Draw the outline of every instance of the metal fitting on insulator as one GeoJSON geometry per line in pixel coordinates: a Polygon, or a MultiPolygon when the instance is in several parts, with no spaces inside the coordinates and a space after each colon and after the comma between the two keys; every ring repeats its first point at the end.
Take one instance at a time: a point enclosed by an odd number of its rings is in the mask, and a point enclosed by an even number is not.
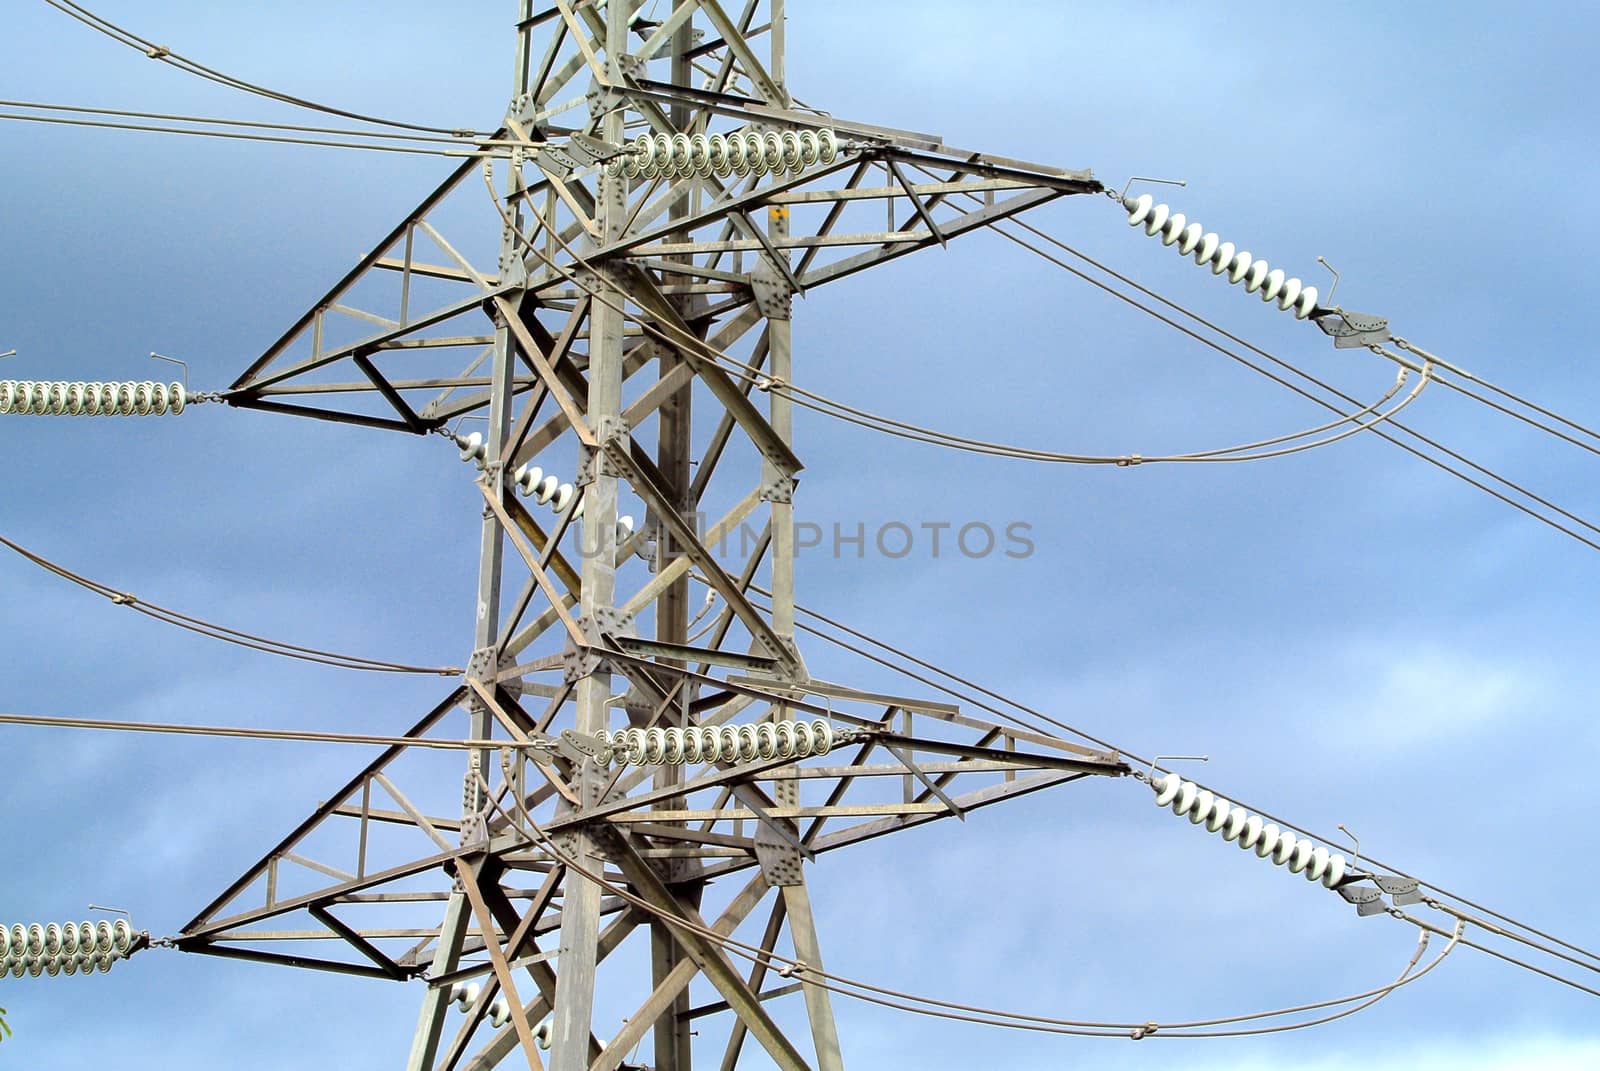
{"type": "Polygon", "coordinates": [[[1174,813],[1221,836],[1244,850],[1254,850],[1258,856],[1332,889],[1339,885],[1344,878],[1348,864],[1345,857],[1264,819],[1173,773],[1167,773],[1150,781],[1157,805],[1171,808],[1174,813]]]}
{"type": "Polygon", "coordinates": [[[1215,233],[1205,232],[1199,223],[1191,222],[1181,213],[1174,213],[1164,204],[1156,204],[1150,194],[1122,197],[1121,204],[1127,210],[1129,225],[1143,228],[1147,235],[1160,238],[1166,246],[1175,246],[1180,255],[1191,256],[1199,266],[1209,266],[1214,274],[1227,274],[1230,283],[1244,285],[1247,292],[1258,294],[1264,302],[1275,302],[1280,310],[1292,311],[1297,319],[1308,319],[1317,308],[1318,289],[1269,266],[1268,262],[1219,239],[1215,233]]]}
{"type": "Polygon", "coordinates": [[[746,175],[795,174],[817,164],[833,164],[844,147],[832,129],[721,133],[707,134],[662,133],[640,135],[619,155],[608,160],[604,165],[608,174],[630,179],[683,178],[694,176],[742,177],[746,175]]]}
{"type": "Polygon", "coordinates": [[[181,382],[163,383],[151,381],[110,383],[75,381],[26,381],[0,380],[0,415],[141,416],[181,414],[187,406],[204,400],[188,393],[181,382]]]}

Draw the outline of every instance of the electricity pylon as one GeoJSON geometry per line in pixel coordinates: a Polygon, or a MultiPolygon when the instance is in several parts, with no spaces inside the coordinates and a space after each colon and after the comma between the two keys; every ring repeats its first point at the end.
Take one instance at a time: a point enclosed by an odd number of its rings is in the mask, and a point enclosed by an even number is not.
{"type": "Polygon", "coordinates": [[[1087,776],[1127,773],[1118,756],[965,714],[952,705],[812,679],[796,640],[794,498],[802,465],[792,442],[793,296],[1065,196],[1101,191],[1092,176],[950,148],[936,137],[846,120],[797,103],[785,84],[783,0],[750,0],[736,19],[716,0],[678,0],[656,21],[643,1],[519,0],[514,98],[495,137],[464,144],[465,161],[231,386],[227,403],[416,434],[445,433],[476,467],[483,506],[474,642],[464,678],[395,745],[366,766],[183,929],[181,949],[400,980],[423,978],[428,987],[406,1067],[412,1071],[489,1068],[518,1050],[538,1069],[544,1036],[554,1071],[618,1068],[649,1033],[657,1071],[688,1071],[693,1020],[723,1010],[735,1017],[719,1065],[736,1066],[748,1035],[782,1068],[843,1067],[803,865],[821,853],[1087,776]],[[765,962],[741,970],[716,936],[732,935],[772,895],[766,926],[747,944],[793,951],[792,984],[768,988],[765,962]],[[596,987],[639,1000],[619,1034],[595,1037],[596,987]],[[766,1001],[803,993],[810,1056],[774,1022],[766,1001]],[[635,930],[649,931],[649,977],[606,961],[635,930]],[[465,779],[440,743],[470,739],[465,779]],[[692,1008],[689,985],[707,981],[722,1001],[692,1008]],[[487,418],[484,432],[451,431],[469,417],[487,418]],[[709,592],[695,617],[691,580],[709,592]],[[644,523],[622,516],[636,500],[644,523]]]}

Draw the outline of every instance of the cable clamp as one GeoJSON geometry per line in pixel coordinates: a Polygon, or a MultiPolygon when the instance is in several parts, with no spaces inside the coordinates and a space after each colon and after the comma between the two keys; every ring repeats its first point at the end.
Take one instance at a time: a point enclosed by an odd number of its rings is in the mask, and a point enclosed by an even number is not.
{"type": "Polygon", "coordinates": [[[809,969],[809,965],[804,960],[798,960],[790,964],[785,964],[777,968],[777,972],[781,977],[788,978],[793,977],[797,974],[801,974],[809,969]]]}
{"type": "Polygon", "coordinates": [[[1130,467],[1142,464],[1144,460],[1140,454],[1133,454],[1117,458],[1115,464],[1119,467],[1130,467]]]}
{"type": "Polygon", "coordinates": [[[145,53],[147,57],[156,60],[165,60],[170,54],[170,50],[166,46],[158,45],[154,45],[147,49],[145,53]]]}
{"type": "Polygon", "coordinates": [[[1159,1029],[1157,1022],[1150,1021],[1129,1031],[1130,1039],[1137,1041],[1156,1034],[1159,1029]]]}
{"type": "Polygon", "coordinates": [[[1336,307],[1319,310],[1312,320],[1324,333],[1333,338],[1335,347],[1339,349],[1362,348],[1391,341],[1393,336],[1388,332],[1388,319],[1371,314],[1355,312],[1336,307]]]}
{"type": "Polygon", "coordinates": [[[111,600],[114,604],[126,606],[131,606],[135,604],[139,601],[136,596],[131,593],[119,593],[111,597],[111,600]]]}

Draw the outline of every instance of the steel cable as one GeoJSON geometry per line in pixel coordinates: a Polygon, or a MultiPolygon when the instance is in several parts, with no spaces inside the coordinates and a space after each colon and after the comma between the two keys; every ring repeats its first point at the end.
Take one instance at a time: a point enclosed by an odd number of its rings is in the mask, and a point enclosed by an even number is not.
{"type": "MultiPolygon", "coordinates": [[[[1551,436],[1600,457],[1600,446],[1586,442],[1483,395],[1445,376],[1439,376],[1438,381],[1449,389],[1551,436]]],[[[1600,439],[1599,435],[1589,429],[1547,409],[1502,389],[1486,383],[1470,373],[1414,346],[1404,339],[1393,338],[1395,345],[1423,360],[1469,380],[1478,383],[1525,407],[1550,417],[1596,439],[1600,439]]],[[[1412,363],[1380,345],[1368,348],[1405,368],[1412,363]]]]}
{"type": "MultiPolygon", "coordinates": [[[[877,648],[1097,746],[1154,769],[1166,770],[1140,755],[1116,745],[1046,713],[928,661],[803,605],[795,604],[797,613],[821,622],[877,648]]],[[[1362,858],[1372,865],[1403,878],[1414,880],[1444,897],[1474,909],[1515,928],[1538,937],[1589,960],[1587,964],[1521,935],[1502,931],[1481,920],[1473,920],[1476,925],[1541,952],[1565,960],[1590,971],[1600,973],[1600,955],[1363,852],[1362,858]]],[[[949,696],[1034,731],[1047,732],[1035,724],[1030,724],[985,701],[956,690],[800,621],[796,626],[822,640],[931,687],[949,696]]],[[[1332,839],[1226,793],[1213,790],[1289,830],[1330,843],[1332,839]]],[[[752,583],[750,589],[770,597],[769,591],[752,583]]],[[[1211,788],[1198,781],[1199,788],[1211,788]]],[[[1441,910],[1454,910],[1441,905],[1441,910]]]]}
{"type": "Polygon", "coordinates": [[[458,667],[426,667],[343,654],[271,639],[191,616],[147,601],[75,572],[0,535],[0,544],[41,568],[120,605],[126,606],[150,617],[202,635],[258,651],[341,668],[364,671],[449,676],[457,676],[463,671],[458,667]]]}
{"type": "MultiPolygon", "coordinates": [[[[429,144],[445,144],[463,146],[463,138],[443,135],[362,130],[345,127],[335,127],[224,118],[124,109],[0,99],[0,107],[19,108],[47,112],[58,112],[182,123],[306,133],[347,135],[358,138],[429,144]]],[[[530,143],[486,135],[472,140],[472,144],[527,148],[530,143]]]]}
{"type": "MultiPolygon", "coordinates": [[[[818,986],[847,997],[926,1016],[1004,1028],[1080,1036],[1119,1037],[1135,1036],[1220,1037],[1284,1032],[1319,1025],[1358,1012],[1435,968],[1456,947],[1466,923],[1459,918],[1449,945],[1421,971],[1411,974],[1428,943],[1428,927],[1420,924],[1418,946],[1395,982],[1349,996],[1261,1012],[1171,1024],[1104,1022],[1047,1017],[970,1005],[892,989],[817,968],[798,959],[738,940],[653,903],[585,867],[561,849],[513,793],[514,805],[528,828],[528,842],[542,847],[555,861],[614,896],[672,926],[683,928],[750,962],[776,968],[781,976],[800,976],[804,983],[818,986]],[[1204,1031],[1197,1029],[1272,1018],[1356,1002],[1364,1001],[1356,1007],[1309,1021],[1242,1030],[1204,1031]]],[[[513,829],[520,824],[499,802],[498,797],[480,772],[476,777],[487,801],[513,829]]]]}
{"type": "MultiPolygon", "coordinates": [[[[1184,334],[1252,369],[1292,391],[1338,414],[1342,420],[1350,418],[1330,402],[1232,352],[1215,342],[1181,325],[1169,318],[1068,265],[1016,236],[995,228],[997,232],[1086,281],[1158,319],[1184,334]]],[[[1375,434],[1523,512],[1545,524],[1596,550],[1600,550],[1600,543],[1595,542],[1491,488],[1431,456],[1379,429],[1373,429],[1375,434]]],[[[1136,288],[1224,336],[1243,345],[1293,373],[1352,404],[1358,404],[1354,399],[1287,362],[1242,340],[1211,323],[1110,269],[1091,261],[1107,273],[1136,288]]],[[[485,181],[496,209],[518,240],[556,273],[588,293],[597,300],[621,312],[621,303],[613,303],[603,294],[587,285],[570,271],[563,268],[548,257],[523,235],[501,205],[494,187],[489,162],[485,163],[485,181]]],[[[708,353],[749,372],[757,381],[769,379],[752,366],[745,365],[723,352],[710,347],[701,339],[675,331],[671,333],[651,324],[642,324],[646,331],[673,345],[691,347],[697,352],[708,353]]],[[[1590,524],[1476,463],[1422,435],[1396,423],[1395,425],[1418,439],[1536,501],[1587,527],[1595,528],[1590,524]]],[[[1430,883],[1424,883],[1442,894],[1469,904],[1527,932],[1539,935],[1600,962],[1600,958],[1593,953],[1552,936],[1500,913],[1466,900],[1430,883]]],[[[569,255],[581,266],[593,272],[594,266],[579,254],[530,204],[530,209],[543,227],[552,232],[569,255]]],[[[1120,750],[1079,730],[1056,721],[1038,711],[1002,697],[1001,701],[1065,728],[1083,738],[1112,750],[1120,750]]],[[[1303,828],[1279,818],[1260,808],[1252,808],[1265,817],[1307,836],[1318,836],[1303,828]]],[[[945,675],[992,695],[997,695],[960,678],[956,678],[940,670],[945,675]]],[[[1414,876],[1374,860],[1370,860],[1405,877],[1414,876]]],[[[1324,841],[1330,838],[1318,837],[1324,841]]]]}
{"type": "MultiPolygon", "coordinates": [[[[1306,437],[1346,422],[1356,423],[1351,432],[1369,429],[1389,419],[1390,413],[1363,424],[1359,419],[1393,394],[1350,414],[1340,413],[1340,419],[1332,424],[1238,446],[1174,455],[1089,455],[1047,451],[961,436],[883,416],[776,379],[693,336],[671,327],[645,321],[626,312],[623,306],[561,266],[522,234],[495,191],[490,163],[486,160],[484,177],[494,206],[514,237],[557,275],[581,289],[599,303],[639,322],[642,330],[677,348],[687,345],[721,363],[736,377],[763,390],[780,390],[797,405],[864,428],[910,440],[975,453],[1048,463],[1124,466],[1168,462],[1213,462],[1257,460],[1284,456],[1345,439],[1344,434],[1301,447],[1246,456],[1223,456],[1258,447],[1306,437]]],[[[598,272],[530,203],[527,208],[546,230],[550,231],[575,262],[590,272],[598,272]]],[[[1394,411],[1398,412],[1416,398],[1416,392],[1394,411]]]]}
{"type": "Polygon", "coordinates": [[[116,123],[107,121],[51,116],[26,115],[0,112],[0,120],[80,127],[174,134],[230,140],[351,149],[402,154],[457,158],[485,155],[505,155],[465,147],[459,150],[383,144],[364,144],[356,142],[215,130],[195,129],[147,124],[116,123]]]}
{"type": "MultiPolygon", "coordinates": [[[[1249,360],[1181,324],[1009,232],[992,225],[991,229],[1075,276],[1332,412],[1342,413],[1335,404],[1249,360]]],[[[1355,405],[1357,399],[1286,361],[1243,340],[1194,313],[1073,249],[1072,254],[1142,293],[1248,349],[1344,401],[1355,405]]],[[[1538,511],[1377,427],[1372,433],[1594,550],[1600,550],[1600,543],[1538,511]]],[[[1391,426],[1520,495],[1600,536],[1600,527],[1410,427],[1395,421],[1391,426]]]]}
{"type": "Polygon", "coordinates": [[[444,128],[388,119],[343,109],[287,94],[225,74],[144,38],[100,16],[72,0],[44,0],[52,7],[115,41],[183,71],[228,87],[280,102],[348,119],[401,129],[465,137],[479,136],[482,132],[459,128],[444,128]]]}
{"type": "Polygon", "coordinates": [[[389,736],[331,731],[250,728],[246,727],[152,722],[135,722],[75,717],[0,713],[0,725],[9,725],[111,731],[144,734],[196,736],[288,742],[355,744],[393,747],[414,747],[439,750],[474,750],[507,747],[529,750],[550,750],[555,745],[545,740],[511,741],[487,739],[469,739],[455,740],[389,736]]]}
{"type": "MultiPolygon", "coordinates": [[[[1595,440],[1600,441],[1600,432],[1577,422],[1456,366],[1422,350],[1405,339],[1395,336],[1392,340],[1397,347],[1415,354],[1421,358],[1430,360],[1453,373],[1459,375],[1488,390],[1560,423],[1595,440]]],[[[1535,422],[1534,426],[1555,434],[1561,434],[1535,422]]],[[[1586,444],[1576,443],[1586,449],[1591,449],[1586,444]]]]}

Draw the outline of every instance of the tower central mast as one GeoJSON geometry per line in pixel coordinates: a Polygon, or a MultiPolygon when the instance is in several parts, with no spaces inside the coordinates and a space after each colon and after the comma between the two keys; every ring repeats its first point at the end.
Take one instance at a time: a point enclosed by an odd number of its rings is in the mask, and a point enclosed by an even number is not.
{"type": "Polygon", "coordinates": [[[605,2],[518,0],[515,95],[499,130],[232,385],[229,404],[451,440],[475,473],[482,519],[472,655],[464,679],[406,734],[420,741],[465,731],[490,745],[469,750],[458,818],[446,817],[456,778],[421,748],[389,748],[187,925],[180,948],[428,984],[406,1067],[411,1071],[487,1069],[520,1050],[531,1069],[615,1069],[649,1035],[657,1071],[689,1071],[717,1010],[732,1017],[717,1066],[736,1067],[750,1039],[780,1068],[844,1067],[805,866],[824,852],[1083,777],[1127,773],[1119,757],[970,716],[949,704],[813,679],[796,639],[794,503],[801,463],[793,448],[794,296],[1068,195],[1101,192],[1091,175],[949,148],[937,137],[846,120],[797,105],[786,89],[783,0],[750,0],[734,18],[717,0],[605,2]],[[810,1037],[792,1040],[769,1012],[768,965],[787,934],[803,999],[810,1037]],[[595,998],[600,989],[639,1001],[618,1035],[595,1036],[595,998]],[[649,940],[649,975],[641,980],[608,958],[636,932],[649,940]],[[739,939],[763,951],[745,968],[722,943],[770,900],[764,928],[739,939]],[[264,929],[299,916],[296,954],[254,947],[264,929]],[[356,824],[356,858],[330,858],[327,831],[356,824]],[[413,926],[379,925],[380,907],[412,904],[413,926]],[[716,992],[713,1005],[690,1005],[696,980],[716,992]],[[487,420],[484,432],[453,431],[468,416],[487,420]],[[693,619],[691,582],[709,592],[693,619]]]}

